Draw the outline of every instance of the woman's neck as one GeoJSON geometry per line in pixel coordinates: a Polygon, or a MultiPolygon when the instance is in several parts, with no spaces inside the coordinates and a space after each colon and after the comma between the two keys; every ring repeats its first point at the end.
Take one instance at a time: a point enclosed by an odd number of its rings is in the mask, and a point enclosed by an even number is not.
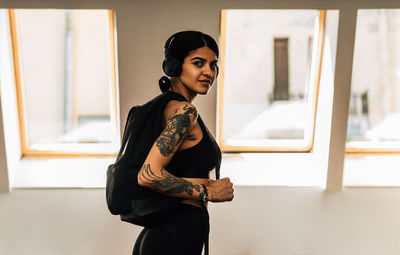
{"type": "Polygon", "coordinates": [[[182,95],[183,95],[191,104],[197,94],[193,91],[189,89],[177,78],[176,78],[172,80],[172,84],[171,91],[178,93],[182,95]]]}

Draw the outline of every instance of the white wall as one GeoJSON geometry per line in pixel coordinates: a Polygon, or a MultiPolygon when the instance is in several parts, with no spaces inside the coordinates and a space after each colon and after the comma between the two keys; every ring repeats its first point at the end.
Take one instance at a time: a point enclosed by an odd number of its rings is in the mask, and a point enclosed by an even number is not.
{"type": "Polygon", "coordinates": [[[1,105],[2,100],[0,96],[0,192],[8,192],[9,190],[9,184],[10,182],[7,164],[6,151],[4,135],[3,118],[1,113],[2,111],[2,103],[1,105]]]}
{"type": "MultiPolygon", "coordinates": [[[[3,101],[1,95],[3,94],[2,89],[2,85],[5,81],[1,77],[5,76],[2,71],[5,69],[5,61],[0,61],[0,192],[9,192],[9,184],[10,182],[8,168],[7,166],[6,149],[4,136],[3,114],[2,115],[3,101]]],[[[4,12],[0,10],[0,54],[1,56],[6,55],[5,53],[7,48],[6,46],[7,42],[4,40],[5,36],[3,35],[7,34],[6,28],[8,24],[4,21],[6,16],[4,12]]]]}
{"type": "Polygon", "coordinates": [[[10,190],[16,173],[16,170],[20,156],[20,146],[19,133],[14,131],[19,131],[18,116],[16,108],[16,93],[13,84],[15,84],[13,75],[14,71],[12,63],[12,53],[10,47],[11,44],[10,39],[7,35],[10,33],[8,21],[8,16],[6,11],[2,10],[0,12],[0,63],[0,100],[1,108],[5,111],[0,111],[2,123],[0,123],[0,144],[0,190],[10,190]]]}
{"type": "MultiPolygon", "coordinates": [[[[236,197],[230,204],[212,204],[209,210],[211,217],[210,254],[217,255],[369,255],[398,255],[400,251],[400,244],[398,240],[400,225],[400,205],[397,201],[400,194],[399,189],[352,189],[337,193],[327,193],[317,188],[257,187],[239,187],[235,189],[236,197]]],[[[82,189],[34,190],[24,190],[18,189],[9,194],[0,195],[0,254],[13,255],[37,254],[44,255],[99,255],[130,254],[135,240],[141,228],[127,223],[120,222],[118,216],[111,216],[106,209],[104,190],[100,189],[80,190],[82,189]]]]}
{"type": "MultiPolygon", "coordinates": [[[[235,200],[228,204],[212,204],[210,208],[211,220],[211,254],[244,255],[304,255],[308,254],[335,255],[374,255],[378,254],[393,255],[400,253],[400,245],[398,237],[400,233],[400,205],[398,201],[400,190],[396,188],[364,189],[346,189],[336,192],[327,192],[317,188],[295,187],[235,187],[235,200]]],[[[220,8],[328,8],[339,9],[345,14],[351,14],[356,7],[400,7],[398,0],[337,1],[303,0],[254,0],[186,1],[182,0],[158,1],[91,1],[83,0],[61,1],[39,0],[1,0],[0,8],[34,7],[39,8],[57,7],[62,8],[111,8],[116,10],[118,29],[119,72],[121,115],[123,121],[131,105],[142,103],[158,92],[157,81],[162,74],[161,69],[163,42],[173,32],[184,29],[198,29],[218,38],[220,8]]],[[[0,195],[0,254],[20,255],[29,254],[105,254],[130,254],[133,243],[140,229],[132,225],[124,224],[109,214],[105,205],[104,189],[16,189],[12,193],[0,195]]],[[[215,87],[208,96],[197,99],[195,103],[210,129],[215,133],[216,103],[216,92],[215,87]]],[[[339,64],[336,68],[340,75],[335,76],[335,94],[333,108],[340,104],[341,89],[340,82],[349,82],[344,56],[352,46],[348,45],[338,49],[339,64]]],[[[342,169],[343,161],[341,156],[343,144],[339,142],[327,149],[330,153],[328,168],[330,172],[342,169]]],[[[332,119],[338,123],[334,128],[332,135],[343,132],[338,126],[346,123],[335,109],[332,119]]],[[[344,41],[347,35],[352,35],[352,29],[344,29],[339,35],[339,41],[344,41]]],[[[330,185],[334,186],[341,181],[340,176],[330,185]]],[[[344,20],[353,22],[352,17],[344,20]]]]}

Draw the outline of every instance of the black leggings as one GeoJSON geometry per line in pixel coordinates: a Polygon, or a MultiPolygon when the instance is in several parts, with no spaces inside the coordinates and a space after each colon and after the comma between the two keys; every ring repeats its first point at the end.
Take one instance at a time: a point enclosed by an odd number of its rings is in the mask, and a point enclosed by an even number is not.
{"type": "Polygon", "coordinates": [[[160,220],[150,226],[144,228],[137,239],[133,251],[132,255],[158,255],[162,254],[169,255],[180,255],[201,255],[203,245],[208,238],[209,230],[209,216],[206,208],[200,208],[195,206],[184,204],[180,204],[177,210],[160,220]]]}

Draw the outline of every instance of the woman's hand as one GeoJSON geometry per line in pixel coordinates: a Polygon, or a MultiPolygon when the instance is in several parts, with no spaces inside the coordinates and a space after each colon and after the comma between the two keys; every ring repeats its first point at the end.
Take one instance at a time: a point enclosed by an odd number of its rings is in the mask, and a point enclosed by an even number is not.
{"type": "Polygon", "coordinates": [[[207,200],[213,202],[219,202],[232,201],[232,200],[234,196],[233,191],[234,193],[233,185],[229,178],[222,178],[224,179],[214,180],[209,180],[207,187],[208,192],[208,196],[207,200]]]}

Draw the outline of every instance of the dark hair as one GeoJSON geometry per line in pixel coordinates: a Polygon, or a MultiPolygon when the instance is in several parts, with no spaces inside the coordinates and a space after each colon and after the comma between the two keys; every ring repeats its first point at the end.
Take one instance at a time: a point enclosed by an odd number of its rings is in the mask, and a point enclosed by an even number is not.
{"type": "MultiPolygon", "coordinates": [[[[169,72],[165,70],[165,66],[171,65],[171,59],[174,63],[172,65],[178,65],[178,71],[172,76],[179,76],[182,64],[185,58],[192,51],[205,46],[209,48],[215,53],[217,58],[219,57],[219,53],[218,46],[215,40],[210,36],[201,32],[197,31],[181,31],[170,36],[167,40],[164,46],[164,50],[165,58],[163,65],[164,72],[168,75],[169,72]]],[[[170,79],[166,76],[162,76],[159,81],[159,85],[162,92],[168,91],[172,85],[170,79]]]]}

